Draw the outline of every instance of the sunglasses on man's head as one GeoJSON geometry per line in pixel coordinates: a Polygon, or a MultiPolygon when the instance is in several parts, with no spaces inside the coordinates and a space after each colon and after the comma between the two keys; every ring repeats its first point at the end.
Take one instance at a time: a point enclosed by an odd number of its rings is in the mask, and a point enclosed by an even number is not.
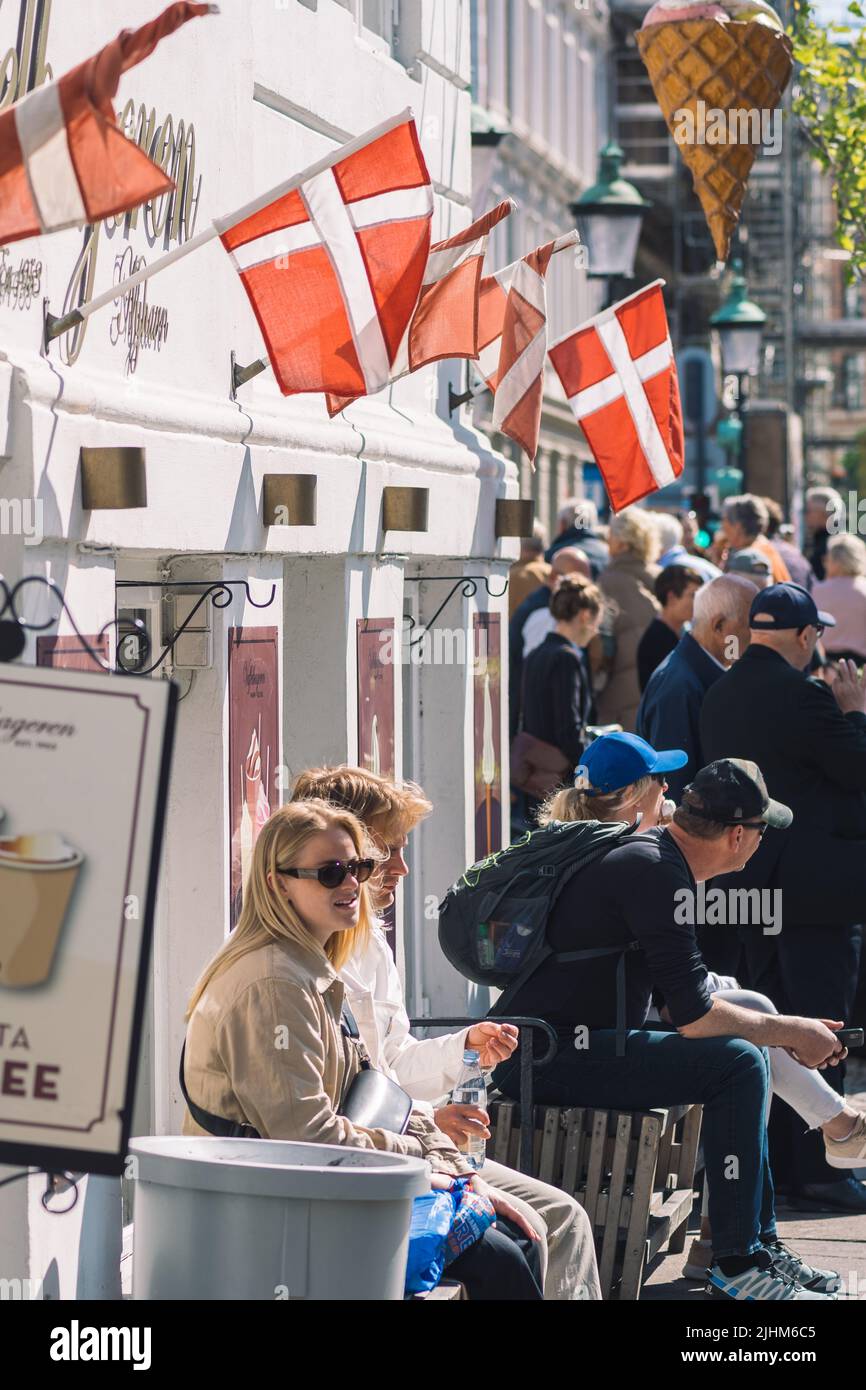
{"type": "Polygon", "coordinates": [[[349,874],[360,884],[368,880],[374,870],[376,861],[372,859],[351,859],[346,861],[331,861],[316,868],[278,868],[277,872],[289,876],[315,879],[326,888],[331,889],[341,886],[349,874]]]}

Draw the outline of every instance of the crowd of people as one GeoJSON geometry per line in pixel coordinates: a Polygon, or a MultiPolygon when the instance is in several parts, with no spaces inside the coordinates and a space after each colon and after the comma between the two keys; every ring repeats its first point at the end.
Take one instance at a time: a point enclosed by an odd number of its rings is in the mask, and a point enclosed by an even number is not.
{"type": "MultiPolygon", "coordinates": [[[[563,883],[543,927],[550,954],[508,995],[511,1012],[546,1019],[560,1039],[554,1058],[536,1073],[536,1098],[551,1105],[638,1109],[689,1102],[703,1105],[705,1212],[685,1270],[721,1298],[820,1301],[837,1297],[840,1274],[814,1267],[778,1239],[774,1190],[782,1186],[799,1205],[866,1214],[866,1187],[854,1174],[866,1164],[866,1118],[844,1099],[846,1049],[836,1032],[856,1021],[866,879],[866,545],[830,528],[827,489],[807,494],[808,548],[801,552],[774,501],[747,495],[727,501],[713,545],[699,549],[694,518],[630,507],[603,529],[590,503],[569,503],[550,547],[537,529],[511,576],[509,717],[512,737],[513,830],[617,822],[623,832],[563,883]],[[704,884],[757,914],[714,920],[695,906],[707,900],[704,884]]],[[[466,1158],[469,1140],[490,1137],[485,1109],[448,1101],[469,1047],[503,1096],[519,1097],[520,1036],[495,1013],[445,1037],[413,1038],[383,917],[406,873],[407,840],[433,808],[421,788],[349,766],[306,771],[257,837],[239,925],[203,971],[190,1000],[182,1074],[188,1133],[236,1133],[385,1150],[426,1158],[433,1189],[464,1180],[494,1221],[448,1268],[475,1300],[599,1299],[593,1229],[573,1196],[487,1158],[478,1172],[466,1158]],[[378,1070],[407,1101],[402,1123],[365,1124],[350,1118],[349,1094],[362,1070],[378,1070]]]]}

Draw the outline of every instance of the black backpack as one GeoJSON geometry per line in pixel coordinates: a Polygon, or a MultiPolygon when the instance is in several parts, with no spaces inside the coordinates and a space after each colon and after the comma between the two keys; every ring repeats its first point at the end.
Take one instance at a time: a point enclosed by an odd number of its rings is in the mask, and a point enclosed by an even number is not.
{"type": "Polygon", "coordinates": [[[556,953],[547,942],[547,923],[560,893],[573,876],[637,833],[638,823],[582,821],[553,823],[528,833],[502,851],[497,851],[470,867],[448,890],[439,906],[439,943],[448,961],[464,976],[475,983],[504,990],[489,1014],[506,1013],[526,981],[549,959],[566,962],[615,954],[620,956],[617,968],[617,1056],[625,1055],[625,955],[640,946],[637,942],[556,953]]]}

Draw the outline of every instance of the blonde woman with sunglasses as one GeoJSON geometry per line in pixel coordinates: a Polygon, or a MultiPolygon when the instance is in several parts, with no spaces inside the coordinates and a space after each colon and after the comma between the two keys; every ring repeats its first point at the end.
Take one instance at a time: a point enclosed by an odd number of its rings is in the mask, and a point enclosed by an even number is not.
{"type": "MultiPolygon", "coordinates": [[[[340,1029],[344,987],[338,973],[357,946],[369,936],[373,918],[367,885],[379,857],[368,850],[365,831],[354,815],[317,799],[280,807],[266,822],[256,842],[238,927],[205,968],[193,992],[188,1008],[184,1076],[191,1103],[209,1114],[251,1127],[263,1138],[323,1143],[400,1153],[426,1158],[431,1168],[431,1187],[448,1187],[453,1176],[472,1176],[472,1186],[490,1200],[499,1224],[449,1267],[474,1296],[520,1299],[541,1299],[540,1287],[515,1240],[500,1228],[505,1221],[534,1244],[538,1236],[508,1199],[488,1189],[452,1143],[426,1115],[413,1110],[405,1133],[359,1127],[340,1114],[341,1103],[361,1066],[361,1048],[340,1029]]],[[[183,1125],[184,1135],[206,1134],[187,1111],[183,1125]]]]}

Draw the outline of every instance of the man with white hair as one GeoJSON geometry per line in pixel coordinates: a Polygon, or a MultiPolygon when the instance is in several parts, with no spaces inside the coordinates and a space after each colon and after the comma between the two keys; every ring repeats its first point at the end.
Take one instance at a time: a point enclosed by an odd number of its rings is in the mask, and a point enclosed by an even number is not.
{"type": "Polygon", "coordinates": [[[652,516],[660,540],[661,550],[657,563],[663,569],[670,565],[681,565],[697,571],[707,581],[720,577],[722,571],[714,564],[702,556],[696,555],[688,551],[683,543],[684,537],[684,529],[681,521],[670,513],[653,511],[652,516]]]}
{"type": "Polygon", "coordinates": [[[544,556],[549,563],[557,551],[566,546],[577,546],[585,553],[590,563],[592,574],[594,580],[608,563],[609,555],[608,547],[598,530],[598,513],[594,502],[587,498],[572,498],[562,505],[558,514],[559,533],[544,556]]]}
{"type": "Polygon", "coordinates": [[[809,542],[806,548],[806,553],[816,577],[822,581],[825,577],[825,557],[830,535],[838,533],[844,526],[844,503],[839,493],[831,487],[813,487],[806,490],[804,520],[809,542]]]}
{"type": "Polygon", "coordinates": [[[749,610],[757,589],[750,581],[739,576],[724,575],[704,585],[695,593],[693,623],[690,631],[683,634],[676,647],[651,676],[641,701],[637,718],[637,733],[655,748],[679,747],[688,753],[688,762],[681,770],[667,774],[670,796],[678,802],[684,788],[706,762],[700,741],[700,713],[705,694],[743,652],[750,641],[749,610]]]}

